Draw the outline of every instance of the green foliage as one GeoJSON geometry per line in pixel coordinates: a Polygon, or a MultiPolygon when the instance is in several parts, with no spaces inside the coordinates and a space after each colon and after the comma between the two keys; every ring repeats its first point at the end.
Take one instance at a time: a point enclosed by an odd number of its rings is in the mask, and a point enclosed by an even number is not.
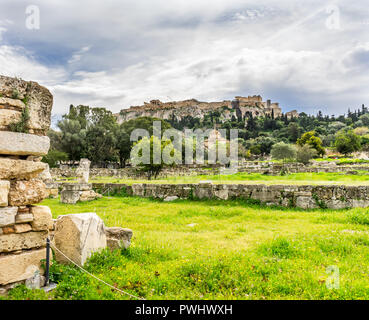
{"type": "Polygon", "coordinates": [[[291,159],[295,159],[296,157],[296,149],[293,145],[287,144],[283,142],[281,142],[274,145],[273,146],[271,150],[271,154],[273,159],[282,160],[291,159]]]}
{"type": "Polygon", "coordinates": [[[28,121],[30,120],[29,109],[27,106],[22,110],[21,117],[21,118],[18,122],[12,123],[9,126],[9,130],[13,132],[26,133],[28,133],[29,129],[28,128],[28,121]]]}
{"type": "Polygon", "coordinates": [[[263,255],[268,255],[279,258],[291,258],[297,255],[298,254],[298,250],[294,245],[292,242],[285,238],[280,237],[276,239],[275,239],[269,243],[264,244],[259,247],[259,249],[263,255]]]}
{"type": "Polygon", "coordinates": [[[305,144],[305,145],[297,147],[296,160],[301,163],[306,164],[308,164],[310,160],[316,157],[317,157],[318,154],[316,150],[309,145],[307,144],[305,144]]]}
{"type": "Polygon", "coordinates": [[[342,153],[346,155],[359,150],[361,149],[361,141],[360,136],[357,135],[351,130],[347,132],[342,131],[337,134],[335,141],[335,146],[338,152],[342,153]]]}
{"type": "Polygon", "coordinates": [[[362,225],[369,225],[369,215],[368,211],[353,211],[355,212],[350,212],[348,215],[348,220],[350,223],[362,225]]]}
{"type": "Polygon", "coordinates": [[[122,123],[119,127],[117,134],[117,147],[119,151],[119,156],[120,162],[122,167],[124,167],[127,161],[130,157],[130,153],[133,146],[134,142],[130,140],[132,132],[136,129],[140,129],[147,130],[150,136],[154,135],[153,134],[153,121],[160,121],[161,125],[162,132],[173,127],[166,121],[160,119],[148,117],[139,117],[122,123]]]}
{"type": "MultiPolygon", "coordinates": [[[[272,300],[316,300],[369,299],[368,282],[365,275],[369,273],[368,224],[353,224],[347,217],[351,215],[367,214],[368,209],[332,210],[307,210],[287,208],[274,208],[252,205],[240,200],[218,201],[188,201],[180,200],[169,203],[140,198],[105,197],[96,201],[74,205],[61,204],[58,199],[45,200],[42,204],[50,206],[55,218],[64,214],[97,211],[107,226],[129,227],[135,231],[131,246],[128,250],[105,250],[92,256],[84,267],[91,273],[110,284],[120,289],[149,300],[167,300],[210,299],[231,300],[235,299],[272,300]],[[338,266],[340,273],[340,288],[331,290],[325,286],[330,276],[326,268],[332,265],[338,266]]],[[[12,290],[8,299],[12,299],[101,300],[130,299],[84,273],[76,267],[63,265],[54,262],[50,269],[52,280],[58,283],[58,288],[47,295],[39,290],[33,291],[20,287],[12,290]]]]}
{"type": "Polygon", "coordinates": [[[171,140],[159,139],[155,136],[151,136],[151,138],[144,137],[136,143],[132,149],[131,154],[131,160],[133,165],[138,167],[141,171],[146,172],[149,180],[152,178],[156,178],[160,172],[165,166],[174,165],[181,162],[181,156],[179,151],[175,149],[171,141],[171,140]],[[160,157],[159,162],[154,157],[156,151],[160,157]],[[173,161],[172,163],[169,163],[169,159],[173,161]],[[147,159],[144,159],[145,155],[147,156],[147,159]]]}
{"type": "Polygon", "coordinates": [[[42,290],[33,290],[29,289],[23,284],[17,286],[9,292],[9,294],[8,299],[13,300],[48,300],[49,298],[47,294],[42,290]]]}
{"type": "Polygon", "coordinates": [[[48,163],[50,168],[54,168],[58,166],[58,161],[67,161],[68,159],[68,154],[64,152],[56,150],[51,149],[46,156],[43,157],[42,161],[46,163],[48,163]]]}
{"type": "Polygon", "coordinates": [[[316,193],[314,193],[313,192],[312,197],[314,200],[317,206],[322,209],[326,209],[327,207],[326,203],[325,203],[323,199],[322,201],[316,193]]]}
{"type": "Polygon", "coordinates": [[[301,138],[297,139],[297,145],[301,146],[301,147],[307,144],[308,145],[315,149],[319,155],[324,155],[325,153],[325,151],[323,147],[322,146],[322,142],[320,138],[315,136],[315,131],[311,131],[304,133],[301,138]]]}
{"type": "Polygon", "coordinates": [[[17,89],[13,89],[12,94],[12,99],[19,99],[19,91],[17,89]]]}

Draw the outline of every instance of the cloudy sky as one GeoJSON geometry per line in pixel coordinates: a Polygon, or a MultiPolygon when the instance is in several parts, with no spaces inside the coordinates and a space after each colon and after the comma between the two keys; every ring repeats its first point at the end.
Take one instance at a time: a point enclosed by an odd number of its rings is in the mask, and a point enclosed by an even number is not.
{"type": "Polygon", "coordinates": [[[19,77],[28,80],[34,80],[48,87],[54,95],[54,117],[66,112],[70,104],[106,107],[114,112],[154,99],[168,101],[194,98],[204,101],[216,101],[230,99],[237,95],[250,95],[257,94],[280,103],[284,112],[294,109],[315,114],[319,109],[328,114],[344,113],[349,108],[356,108],[369,102],[369,8],[367,0],[325,2],[312,0],[307,1],[291,0],[272,1],[258,0],[79,0],[31,0],[0,0],[0,74],[19,77]],[[39,10],[39,29],[36,17],[39,10]]]}

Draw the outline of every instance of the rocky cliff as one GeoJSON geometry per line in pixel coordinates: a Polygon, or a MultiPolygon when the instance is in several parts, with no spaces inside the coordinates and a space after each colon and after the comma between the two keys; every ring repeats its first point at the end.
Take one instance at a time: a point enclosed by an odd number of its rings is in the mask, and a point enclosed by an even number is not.
{"type": "MultiPolygon", "coordinates": [[[[238,96],[233,100],[225,100],[221,102],[201,102],[195,99],[181,101],[167,102],[162,102],[159,100],[152,100],[148,103],[145,102],[143,106],[133,106],[128,109],[123,109],[120,113],[116,115],[119,123],[139,117],[149,116],[167,120],[175,120],[179,121],[188,116],[195,118],[204,119],[205,115],[215,111],[219,112],[219,116],[221,121],[231,120],[233,118],[240,120],[244,120],[247,116],[251,115],[255,117],[270,115],[268,116],[278,117],[282,115],[282,111],[278,103],[273,103],[269,100],[263,101],[261,96],[254,96],[244,97],[238,96]]],[[[298,112],[289,112],[289,116],[298,116],[298,112]]]]}

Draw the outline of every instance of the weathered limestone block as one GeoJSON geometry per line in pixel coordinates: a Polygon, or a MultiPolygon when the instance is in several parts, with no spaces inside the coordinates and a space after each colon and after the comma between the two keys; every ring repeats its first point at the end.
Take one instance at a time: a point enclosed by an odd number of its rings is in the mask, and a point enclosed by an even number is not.
{"type": "Polygon", "coordinates": [[[46,134],[50,126],[51,111],[53,103],[53,97],[49,91],[49,90],[35,82],[29,81],[25,81],[20,79],[3,76],[0,76],[0,91],[3,97],[11,98],[20,102],[22,99],[27,98],[27,105],[29,109],[30,119],[27,125],[30,130],[38,134],[46,134]]]}
{"type": "Polygon", "coordinates": [[[229,196],[228,187],[227,185],[217,185],[215,186],[214,187],[214,194],[216,198],[224,200],[228,200],[229,196]]]}
{"type": "Polygon", "coordinates": [[[42,247],[46,245],[46,239],[49,232],[29,232],[25,233],[18,233],[4,234],[0,236],[0,252],[10,252],[25,249],[29,249],[42,247]]]}
{"type": "Polygon", "coordinates": [[[138,183],[139,184],[133,184],[132,187],[132,195],[135,196],[140,196],[145,197],[145,189],[146,185],[138,183]]]}
{"type": "Polygon", "coordinates": [[[7,98],[5,97],[0,97],[0,110],[14,110],[23,111],[21,110],[25,108],[25,106],[24,102],[18,99],[7,98]]]}
{"type": "Polygon", "coordinates": [[[210,199],[214,196],[212,183],[204,182],[200,182],[195,188],[194,192],[194,196],[200,199],[210,199]]]}
{"type": "Polygon", "coordinates": [[[251,195],[251,198],[265,202],[278,204],[281,197],[281,192],[275,188],[270,188],[273,186],[269,186],[261,185],[261,186],[253,191],[251,195]]]}
{"type": "Polygon", "coordinates": [[[88,191],[92,189],[92,184],[88,184],[70,183],[65,183],[67,184],[63,184],[63,190],[72,191],[88,191]]]}
{"type": "Polygon", "coordinates": [[[107,239],[107,245],[110,249],[114,250],[115,249],[122,249],[120,248],[126,249],[130,246],[133,233],[134,232],[130,229],[123,228],[117,227],[113,227],[109,228],[105,228],[105,232],[107,239]]]}
{"type": "MultiPolygon", "coordinates": [[[[21,112],[13,110],[3,109],[0,108],[0,130],[8,130],[10,124],[18,122],[21,118],[21,112]]],[[[1,101],[1,97],[0,99],[1,101]]]]}
{"type": "Polygon", "coordinates": [[[349,202],[338,200],[324,200],[324,202],[328,208],[335,209],[342,209],[346,208],[351,207],[351,203],[349,202]]]}
{"type": "MultiPolygon", "coordinates": [[[[95,213],[82,213],[80,214],[60,215],[56,221],[55,228],[54,239],[55,246],[76,263],[83,266],[87,259],[95,252],[99,251],[107,246],[104,223],[95,213]]],[[[69,263],[69,261],[62,255],[56,251],[56,259],[58,262],[69,263]]]]}
{"type": "Polygon", "coordinates": [[[8,227],[3,227],[2,230],[3,234],[10,234],[15,233],[15,228],[12,226],[6,226],[8,227]]]}
{"type": "Polygon", "coordinates": [[[70,204],[74,204],[78,202],[79,201],[91,201],[102,197],[101,195],[97,193],[92,190],[92,184],[82,184],[76,183],[74,184],[65,184],[63,185],[63,189],[61,192],[61,196],[60,201],[63,203],[70,204]]]}
{"type": "Polygon", "coordinates": [[[16,207],[3,207],[5,208],[0,208],[0,227],[4,227],[6,226],[15,224],[15,217],[17,214],[18,208],[16,207]]]}
{"type": "Polygon", "coordinates": [[[14,227],[15,233],[23,233],[28,232],[32,230],[32,228],[30,224],[24,223],[26,224],[15,224],[14,227]]]}
{"type": "Polygon", "coordinates": [[[58,188],[49,188],[47,185],[47,189],[49,193],[49,197],[48,195],[49,198],[54,198],[54,199],[58,197],[59,196],[59,192],[58,188]]]}
{"type": "Polygon", "coordinates": [[[178,196],[168,196],[166,197],[165,197],[163,201],[166,202],[171,202],[179,199],[178,196]]]}
{"type": "Polygon", "coordinates": [[[45,136],[37,136],[37,135],[21,133],[5,131],[0,131],[0,154],[11,155],[27,155],[42,156],[47,154],[50,147],[50,141],[49,137],[45,136]]]}
{"type": "Polygon", "coordinates": [[[53,228],[53,223],[52,214],[50,208],[46,206],[33,206],[35,207],[31,207],[31,213],[33,216],[33,220],[31,224],[34,231],[42,231],[49,230],[53,228]]]}
{"type": "Polygon", "coordinates": [[[60,194],[60,201],[61,203],[70,204],[75,204],[79,201],[80,195],[80,191],[76,191],[62,190],[60,194]]]}
{"type": "Polygon", "coordinates": [[[41,173],[45,170],[48,165],[46,163],[22,160],[18,160],[6,158],[0,158],[0,179],[5,179],[9,180],[12,179],[23,180],[27,180],[35,178],[41,173]]]}
{"type": "Polygon", "coordinates": [[[45,162],[44,170],[38,175],[38,179],[39,179],[45,182],[45,183],[52,182],[52,177],[50,173],[50,168],[48,164],[46,163],[45,162]]]}
{"type": "Polygon", "coordinates": [[[1,91],[3,97],[13,98],[16,94],[18,100],[19,99],[23,99],[26,95],[27,87],[27,82],[21,79],[4,76],[0,75],[0,93],[1,91]]]}
{"type": "Polygon", "coordinates": [[[40,180],[31,180],[29,181],[20,181],[12,182],[9,194],[9,204],[12,206],[17,206],[35,204],[40,202],[49,196],[45,184],[40,180]]]}
{"type": "Polygon", "coordinates": [[[89,176],[90,166],[91,162],[87,159],[84,158],[80,160],[79,166],[76,171],[76,174],[78,178],[78,182],[81,184],[87,184],[89,180],[89,176]]]}
{"type": "Polygon", "coordinates": [[[38,272],[41,274],[45,273],[41,267],[41,260],[46,258],[46,249],[39,249],[39,250],[25,251],[19,254],[14,255],[10,255],[0,256],[0,285],[4,285],[25,280],[34,276],[34,274],[38,272]]]}
{"type": "Polygon", "coordinates": [[[90,191],[82,191],[79,198],[79,201],[83,202],[88,201],[92,201],[102,197],[100,194],[96,193],[92,190],[88,190],[90,191]]]}
{"type": "Polygon", "coordinates": [[[296,207],[302,208],[305,209],[311,209],[318,208],[318,206],[313,198],[308,196],[298,196],[296,199],[296,207]]]}
{"type": "Polygon", "coordinates": [[[51,123],[51,114],[53,103],[53,97],[49,90],[45,87],[41,86],[35,82],[29,82],[27,94],[28,98],[28,103],[30,118],[28,125],[35,133],[40,134],[44,134],[46,135],[51,123]]]}
{"type": "Polygon", "coordinates": [[[0,181],[0,207],[7,207],[8,205],[8,198],[10,187],[10,182],[8,181],[0,181]]]}
{"type": "Polygon", "coordinates": [[[19,224],[31,222],[33,221],[33,215],[28,213],[18,213],[15,218],[15,222],[16,224],[21,223],[19,224]]]}

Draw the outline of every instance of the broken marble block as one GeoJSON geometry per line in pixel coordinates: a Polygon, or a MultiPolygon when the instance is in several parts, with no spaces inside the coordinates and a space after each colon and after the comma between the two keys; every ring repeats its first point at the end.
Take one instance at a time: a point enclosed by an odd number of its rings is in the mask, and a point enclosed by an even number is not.
{"type": "MultiPolygon", "coordinates": [[[[75,263],[81,266],[85,264],[86,260],[95,252],[99,251],[107,247],[107,242],[105,232],[105,227],[103,221],[94,213],[81,213],[79,214],[72,214],[59,216],[55,223],[55,231],[53,241],[55,246],[75,263]]],[[[56,250],[55,252],[56,260],[62,263],[71,263],[68,259],[56,250]]]]}
{"type": "Polygon", "coordinates": [[[108,228],[105,228],[105,232],[107,239],[107,245],[111,250],[118,249],[126,249],[130,246],[133,233],[134,232],[130,229],[123,228],[117,227],[112,227],[108,228]]]}

